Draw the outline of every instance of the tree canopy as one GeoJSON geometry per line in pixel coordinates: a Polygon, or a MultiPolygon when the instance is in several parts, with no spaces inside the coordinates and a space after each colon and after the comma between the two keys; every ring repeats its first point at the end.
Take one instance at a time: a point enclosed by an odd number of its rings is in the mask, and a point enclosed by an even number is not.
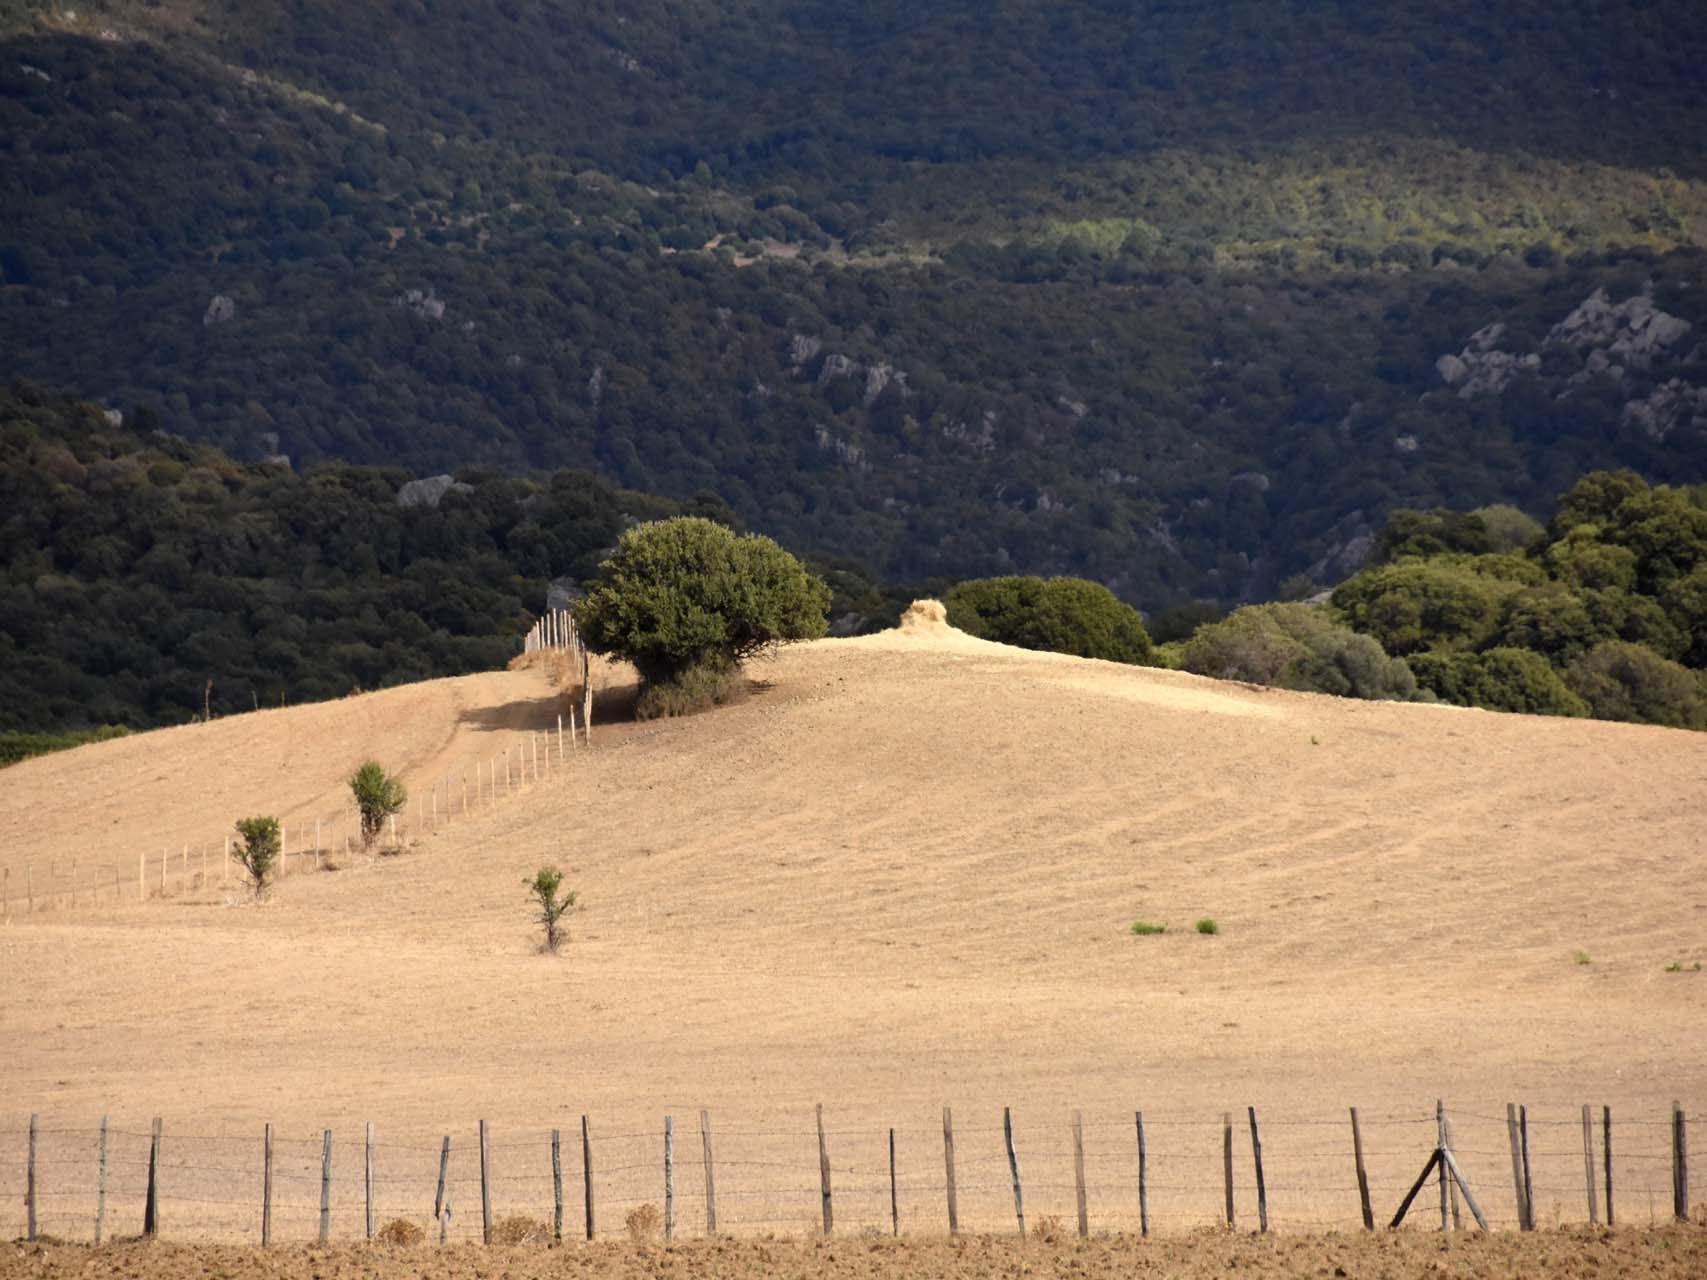
{"type": "Polygon", "coordinates": [[[1140,615],[1103,585],[1080,578],[1044,578],[1011,576],[958,583],[946,596],[948,623],[974,636],[1026,648],[1058,652],[1125,663],[1146,663],[1152,656],[1152,644],[1140,615]]]}

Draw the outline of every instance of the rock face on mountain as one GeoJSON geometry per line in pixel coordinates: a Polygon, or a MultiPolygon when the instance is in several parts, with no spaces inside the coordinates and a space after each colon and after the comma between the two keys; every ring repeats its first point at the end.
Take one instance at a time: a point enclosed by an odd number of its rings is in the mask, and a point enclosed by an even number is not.
{"type": "Polygon", "coordinates": [[[436,508],[448,492],[473,493],[473,487],[465,483],[455,481],[449,474],[442,474],[407,482],[400,487],[396,500],[399,506],[407,509],[424,506],[436,508]]]}
{"type": "Polygon", "coordinates": [[[1541,376],[1545,352],[1577,352],[1582,358],[1581,367],[1558,383],[1556,398],[1564,399],[1577,386],[1601,380],[1613,383],[1628,397],[1621,418],[1623,425],[1662,441],[1680,428],[1707,432],[1707,386],[1695,385],[1679,375],[1658,383],[1652,374],[1699,364],[1704,343],[1689,352],[1687,340],[1694,329],[1688,321],[1659,309],[1646,291],[1614,304],[1604,289],[1598,289],[1549,330],[1539,353],[1518,354],[1500,347],[1508,328],[1502,321],[1491,324],[1471,335],[1461,353],[1442,355],[1435,364],[1441,379],[1462,397],[1499,394],[1521,376],[1541,376]]]}

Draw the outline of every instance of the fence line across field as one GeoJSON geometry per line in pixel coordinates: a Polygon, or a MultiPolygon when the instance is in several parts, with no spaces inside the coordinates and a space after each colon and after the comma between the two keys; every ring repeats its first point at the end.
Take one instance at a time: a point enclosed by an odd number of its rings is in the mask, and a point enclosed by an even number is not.
{"type": "MultiPolygon", "coordinates": [[[[555,728],[514,733],[510,745],[489,756],[472,757],[446,774],[409,788],[414,794],[400,821],[394,815],[379,836],[380,849],[399,850],[405,841],[440,829],[461,816],[496,804],[568,766],[570,753],[591,744],[592,705],[588,658],[567,612],[562,611],[537,621],[524,639],[524,652],[563,651],[582,682],[578,708],[573,704],[557,715],[555,728]]],[[[233,855],[234,824],[219,838],[137,850],[136,860],[48,859],[45,868],[29,860],[15,877],[12,866],[0,868],[0,919],[63,907],[80,909],[126,902],[139,903],[215,888],[241,891],[244,873],[233,855]]],[[[352,856],[362,848],[360,817],[348,798],[335,812],[288,810],[279,815],[282,846],[273,874],[275,878],[323,869],[329,858],[352,856]]]]}
{"type": "Polygon", "coordinates": [[[371,1121],[351,1131],[284,1135],[271,1124],[244,1135],[179,1133],[165,1122],[77,1127],[30,1116],[26,1125],[0,1130],[0,1235],[95,1240],[132,1235],[273,1242],[373,1238],[395,1232],[492,1243],[661,1232],[666,1238],[762,1231],[883,1234],[1178,1232],[1204,1227],[1400,1229],[1408,1220],[1441,1231],[1463,1228],[1534,1230],[1546,1224],[1689,1220],[1688,1114],[1679,1103],[1662,1115],[1614,1115],[1612,1108],[1509,1105],[1504,1116],[1437,1105],[1373,1117],[1354,1108],[1336,1118],[1275,1119],[1249,1107],[1213,1119],[1126,1113],[1028,1117],[1004,1106],[998,1124],[956,1125],[953,1109],[912,1128],[834,1125],[820,1104],[800,1128],[716,1128],[709,1111],[663,1116],[654,1127],[602,1127],[586,1114],[567,1126],[500,1135],[485,1119],[460,1133],[385,1139],[371,1121]]]}

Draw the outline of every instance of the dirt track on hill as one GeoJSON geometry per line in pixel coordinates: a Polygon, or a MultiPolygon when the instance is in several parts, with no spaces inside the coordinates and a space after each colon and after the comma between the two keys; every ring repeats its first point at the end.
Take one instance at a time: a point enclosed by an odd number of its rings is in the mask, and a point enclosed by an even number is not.
{"type": "MultiPolygon", "coordinates": [[[[1071,1213],[1070,1114],[1084,1111],[1094,1226],[1134,1227],[1133,1110],[1149,1115],[1159,1223],[1179,1232],[1219,1213],[1223,1111],[1236,1113],[1241,1222],[1251,1214],[1245,1105],[1262,1115],[1276,1225],[1355,1224],[1345,1106],[1364,1107],[1378,1204],[1388,1213],[1432,1147],[1434,1099],[1447,1098],[1463,1160],[1498,1223],[1513,1215],[1503,1102],[1529,1102],[1543,1221],[1584,1216],[1579,1105],[1614,1107],[1625,1221],[1663,1220],[1668,1207],[1667,1106],[1676,1097],[1707,1127],[1707,975],[1690,967],[1707,959],[1707,736],[1643,727],[1333,700],[1019,651],[923,625],[878,637],[804,645],[752,670],[760,685],[743,704],[679,722],[598,725],[594,744],[545,776],[424,830],[410,812],[403,853],[292,875],[258,908],[218,880],[136,906],[134,896],[17,915],[20,861],[100,857],[138,832],[147,848],[218,838],[233,818],[274,805],[290,816],[339,807],[341,779],[368,753],[402,770],[415,793],[555,722],[554,686],[536,670],[496,673],[144,735],[27,763],[0,774],[0,859],[13,870],[1,989],[0,1235],[20,1231],[21,1131],[32,1110],[59,1129],[53,1231],[87,1233],[95,1123],[110,1112],[132,1162],[153,1115],[166,1117],[174,1230],[221,1240],[254,1236],[259,1126],[269,1120],[292,1142],[294,1177],[313,1177],[322,1127],[336,1130],[335,1237],[353,1233],[362,1122],[377,1123],[385,1216],[429,1214],[440,1134],[455,1135],[454,1177],[468,1179],[475,1120],[493,1122],[504,1203],[538,1213],[546,1131],[590,1117],[602,1193],[620,1207],[656,1198],[662,1116],[675,1116],[681,1160],[697,1159],[701,1107],[717,1124],[726,1231],[803,1230],[817,1214],[816,1102],[825,1103],[838,1195],[850,1227],[887,1221],[886,1129],[897,1127],[904,1227],[942,1229],[942,1106],[959,1125],[964,1222],[977,1229],[1012,1220],[999,1125],[1011,1104],[1035,1211],[1071,1213]],[[583,901],[564,957],[537,956],[522,883],[544,860],[561,864],[583,901]],[[1136,919],[1167,924],[1165,935],[1132,937],[1136,919]]],[[[312,1235],[312,1184],[292,1182],[285,1240],[312,1235]]],[[[114,1183],[127,1222],[139,1190],[133,1164],[114,1183]]],[[[474,1230],[464,1181],[455,1233],[474,1230]]]]}

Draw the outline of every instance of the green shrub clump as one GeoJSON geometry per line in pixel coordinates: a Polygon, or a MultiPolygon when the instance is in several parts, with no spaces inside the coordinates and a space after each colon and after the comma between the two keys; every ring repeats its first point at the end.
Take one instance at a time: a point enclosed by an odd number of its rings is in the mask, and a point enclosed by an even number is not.
{"type": "Polygon", "coordinates": [[[1133,664],[1147,664],[1152,658],[1152,642],[1139,613],[1100,584],[1083,579],[1013,576],[962,582],[950,590],[945,601],[949,624],[974,636],[1020,647],[1133,664]]]}
{"type": "Polygon", "coordinates": [[[1337,624],[1322,609],[1301,603],[1246,606],[1220,622],[1201,627],[1185,645],[1181,655],[1181,669],[1203,675],[1298,690],[1370,699],[1409,700],[1416,696],[1416,681],[1405,661],[1389,657],[1377,641],[1337,624]]]}
{"type": "Polygon", "coordinates": [[[737,535],[722,525],[701,517],[680,517],[636,526],[623,534],[614,553],[601,564],[595,581],[575,612],[581,635],[591,649],[630,661],[643,679],[640,714],[668,715],[696,711],[729,698],[740,664],[788,642],[823,637],[831,594],[825,584],[772,539],[755,534],[737,535]]]}
{"type": "Polygon", "coordinates": [[[1139,920],[1132,923],[1130,932],[1135,936],[1154,936],[1166,933],[1166,925],[1139,920]]]}
{"type": "Polygon", "coordinates": [[[387,818],[403,809],[407,799],[406,792],[401,782],[390,774],[376,761],[369,760],[363,763],[351,777],[348,783],[358,810],[364,847],[370,847],[381,831],[387,818]]]}
{"type": "Polygon", "coordinates": [[[258,816],[239,820],[235,826],[239,838],[234,851],[238,861],[249,878],[256,900],[263,898],[282,850],[282,833],[278,820],[270,816],[258,816]]]}

